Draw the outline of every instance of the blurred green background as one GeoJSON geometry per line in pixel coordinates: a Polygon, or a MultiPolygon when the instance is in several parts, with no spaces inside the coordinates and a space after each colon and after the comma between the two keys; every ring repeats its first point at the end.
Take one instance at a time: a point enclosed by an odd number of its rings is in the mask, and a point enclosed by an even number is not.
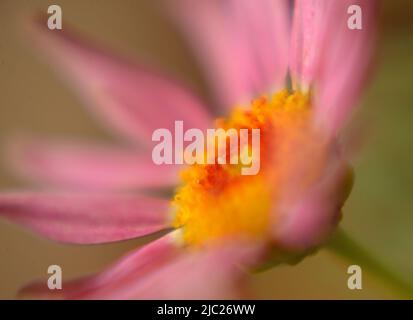
{"type": "MultiPolygon", "coordinates": [[[[55,2],[36,0],[0,0],[0,138],[2,142],[14,133],[21,131],[58,137],[90,138],[105,141],[112,139],[84,110],[78,101],[32,53],[19,36],[18,22],[26,14],[38,11],[46,13],[48,5],[59,4],[63,9],[63,24],[70,23],[87,35],[111,46],[119,52],[157,64],[187,81],[208,100],[208,95],[199,70],[183,41],[157,9],[158,2],[126,0],[63,0],[55,2]]],[[[387,0],[383,2],[381,25],[382,32],[377,71],[362,104],[363,108],[354,124],[357,140],[362,141],[361,151],[354,160],[356,172],[356,184],[344,211],[343,228],[373,253],[413,282],[413,152],[413,77],[413,1],[387,0]]],[[[0,221],[0,298],[13,299],[20,286],[36,278],[47,276],[47,267],[53,263],[62,266],[64,280],[99,270],[117,257],[148,240],[136,240],[108,245],[81,246],[59,245],[37,237],[4,221],[0,221]]],[[[350,291],[347,287],[347,267],[351,264],[322,249],[296,266],[284,266],[253,276],[251,283],[258,298],[327,298],[331,299],[392,298],[400,297],[365,272],[363,274],[363,290],[350,291]]],[[[0,189],[7,190],[20,188],[26,185],[17,181],[3,164],[0,169],[0,189]]]]}

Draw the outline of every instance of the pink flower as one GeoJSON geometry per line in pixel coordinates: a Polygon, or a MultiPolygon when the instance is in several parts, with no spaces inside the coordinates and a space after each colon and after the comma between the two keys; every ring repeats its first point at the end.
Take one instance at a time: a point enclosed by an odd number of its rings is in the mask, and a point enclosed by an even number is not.
{"type": "Polygon", "coordinates": [[[242,287],[245,271],[262,264],[273,249],[298,255],[321,244],[337,226],[341,209],[351,187],[351,172],[338,142],[340,130],[349,118],[362,90],[373,53],[377,2],[373,0],[296,0],[291,24],[288,0],[263,0],[259,2],[237,0],[183,1],[173,2],[168,12],[188,38],[203,65],[221,113],[230,113],[229,119],[218,122],[223,127],[260,127],[262,134],[261,172],[257,176],[242,177],[229,165],[195,165],[184,171],[183,180],[172,202],[141,191],[179,185],[178,166],[156,166],[151,159],[151,133],[158,128],[172,129],[176,120],[182,120],[187,128],[207,128],[212,125],[213,116],[203,101],[175,80],[149,68],[122,60],[100,50],[64,31],[48,31],[43,20],[30,27],[37,44],[51,64],[105,124],[137,146],[132,148],[102,146],[23,139],[11,147],[14,168],[24,176],[54,188],[51,192],[4,192],[0,197],[0,215],[56,241],[83,244],[102,243],[134,238],[165,230],[170,233],[128,255],[101,273],[63,284],[63,290],[56,292],[48,290],[46,281],[27,286],[22,292],[45,298],[87,299],[136,298],[239,298],[245,293],[242,287]],[[363,30],[351,30],[347,27],[348,7],[355,4],[362,8],[363,30]],[[284,90],[289,69],[294,91],[284,90]],[[231,109],[235,105],[244,105],[255,99],[249,109],[231,109]]]}

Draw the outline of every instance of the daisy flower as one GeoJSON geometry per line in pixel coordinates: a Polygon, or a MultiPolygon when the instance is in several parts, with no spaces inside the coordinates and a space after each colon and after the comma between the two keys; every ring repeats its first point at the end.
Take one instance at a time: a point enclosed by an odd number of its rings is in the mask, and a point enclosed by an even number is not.
{"type": "Polygon", "coordinates": [[[353,175],[339,140],[342,129],[352,113],[363,89],[371,62],[376,34],[376,0],[263,0],[259,1],[237,0],[186,1],[167,2],[168,15],[189,41],[204,70],[215,98],[215,107],[211,108],[184,84],[151,68],[119,58],[70,33],[65,25],[63,31],[50,31],[43,20],[30,25],[29,29],[44,57],[106,126],[128,140],[130,148],[25,139],[14,145],[11,151],[13,168],[24,176],[49,187],[50,191],[3,192],[0,196],[0,215],[52,240],[86,245],[124,240],[164,231],[165,235],[127,255],[101,273],[63,284],[63,290],[48,291],[46,280],[27,286],[23,293],[45,298],[86,299],[193,298],[237,298],[246,296],[245,279],[248,270],[298,259],[327,241],[339,223],[342,207],[351,189],[353,175]],[[242,175],[238,164],[155,165],[151,158],[152,134],[158,127],[173,130],[174,122],[182,120],[186,128],[260,129],[260,169],[257,175],[242,175]],[[362,10],[362,29],[353,29],[348,27],[349,8],[357,4],[362,10]],[[174,194],[169,200],[146,191],[174,187],[174,194]]]}

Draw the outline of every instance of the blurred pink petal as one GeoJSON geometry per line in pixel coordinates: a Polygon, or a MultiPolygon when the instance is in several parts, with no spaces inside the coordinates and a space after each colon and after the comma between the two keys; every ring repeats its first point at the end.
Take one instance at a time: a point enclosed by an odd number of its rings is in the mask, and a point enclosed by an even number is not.
{"type": "Polygon", "coordinates": [[[362,0],[339,0],[335,1],[323,0],[296,0],[291,47],[291,69],[293,80],[305,87],[314,82],[315,91],[316,119],[331,132],[336,133],[346,120],[354,107],[366,82],[368,71],[372,61],[373,49],[376,38],[376,24],[378,1],[362,0]],[[352,30],[348,28],[348,20],[350,16],[347,9],[352,5],[359,5],[362,10],[362,30],[352,30]]]}
{"type": "Polygon", "coordinates": [[[51,239],[62,242],[84,244],[103,243],[135,238],[156,232],[168,228],[167,221],[167,212],[170,201],[143,196],[108,194],[94,194],[22,192],[3,192],[0,196],[0,215],[16,223],[24,226],[51,239]]]}
{"type": "Polygon", "coordinates": [[[247,1],[222,0],[196,1],[183,0],[170,2],[171,15],[194,47],[195,52],[200,58],[211,84],[220,102],[224,107],[231,108],[236,104],[251,100],[258,94],[262,94],[268,90],[280,86],[285,79],[287,67],[288,33],[287,19],[288,15],[287,6],[287,1],[263,0],[259,2],[247,1]]]}
{"type": "Polygon", "coordinates": [[[342,160],[338,154],[333,151],[327,157],[325,165],[320,167],[318,172],[314,172],[314,164],[300,169],[296,173],[290,174],[291,183],[284,186],[283,197],[278,207],[278,222],[274,228],[276,239],[281,245],[293,250],[304,250],[322,244],[336,227],[341,217],[341,209],[351,190],[353,178],[351,169],[346,162],[342,160]]]}
{"type": "Polygon", "coordinates": [[[47,280],[36,282],[27,286],[20,291],[20,295],[29,297],[45,299],[87,299],[99,292],[107,292],[108,295],[115,294],[119,287],[125,286],[132,281],[144,278],[145,276],[176,258],[183,253],[181,249],[177,247],[172,235],[169,234],[149,244],[133,251],[122,258],[104,271],[96,275],[86,277],[63,283],[62,290],[50,290],[47,286],[47,280]]]}
{"type": "Polygon", "coordinates": [[[79,280],[63,284],[63,290],[55,294],[48,289],[44,282],[32,285],[23,290],[22,294],[46,298],[83,299],[209,299],[240,298],[245,272],[240,266],[250,266],[255,263],[257,252],[254,247],[231,245],[200,251],[183,253],[169,244],[169,240],[165,238],[149,245],[128,256],[119,263],[100,274],[79,280]]]}
{"type": "Polygon", "coordinates": [[[178,174],[179,166],[171,165],[155,166],[150,154],[144,154],[131,151],[94,145],[70,143],[70,142],[47,141],[40,139],[23,139],[13,140],[10,146],[10,165],[24,178],[29,178],[34,181],[68,189],[92,189],[96,190],[167,187],[175,186],[178,181],[178,174]]]}
{"type": "Polygon", "coordinates": [[[261,251],[258,247],[242,242],[238,244],[235,240],[230,244],[219,247],[205,249],[207,250],[190,252],[144,278],[131,283],[122,291],[107,298],[125,299],[129,298],[136,299],[231,299],[242,298],[246,296],[245,283],[248,268],[254,266],[259,258],[261,251]]]}
{"type": "Polygon", "coordinates": [[[324,51],[323,62],[320,74],[318,94],[316,97],[316,103],[319,121],[325,125],[334,132],[338,131],[348,119],[357,103],[363,90],[368,82],[367,79],[370,73],[374,56],[374,50],[377,39],[377,24],[379,1],[363,0],[354,1],[352,0],[343,1],[344,8],[337,6],[334,13],[331,18],[335,20],[334,30],[329,30],[328,36],[329,41],[325,42],[327,47],[324,51]],[[347,26],[347,20],[349,16],[346,9],[351,5],[358,5],[362,8],[362,30],[350,30],[347,26]],[[345,17],[343,17],[343,12],[346,12],[345,17]]]}
{"type": "Polygon", "coordinates": [[[225,10],[233,14],[233,22],[235,30],[242,35],[245,49],[250,52],[251,58],[251,68],[255,70],[254,86],[258,95],[279,90],[285,88],[285,83],[289,60],[289,43],[290,39],[289,20],[289,5],[287,0],[262,0],[257,2],[246,0],[221,0],[225,10]]]}
{"type": "MultiPolygon", "coordinates": [[[[329,27],[326,23],[327,9],[331,6],[333,2],[322,0],[295,0],[293,23],[291,38],[291,53],[290,68],[292,79],[294,84],[298,83],[304,86],[308,86],[313,82],[317,75],[319,66],[321,59],[320,55],[321,51],[320,47],[324,39],[325,29],[329,27]]],[[[340,0],[334,2],[341,2],[340,0]]]]}
{"type": "Polygon", "coordinates": [[[152,133],[155,129],[162,128],[173,129],[175,120],[183,120],[186,127],[205,129],[210,123],[210,118],[206,109],[202,102],[189,91],[175,81],[159,73],[152,71],[145,67],[124,61],[94,47],[88,42],[76,37],[68,32],[68,26],[61,31],[51,33],[44,24],[39,22],[30,26],[30,30],[39,48],[50,60],[64,76],[98,116],[115,129],[128,137],[147,145],[151,142],[152,133]]]}

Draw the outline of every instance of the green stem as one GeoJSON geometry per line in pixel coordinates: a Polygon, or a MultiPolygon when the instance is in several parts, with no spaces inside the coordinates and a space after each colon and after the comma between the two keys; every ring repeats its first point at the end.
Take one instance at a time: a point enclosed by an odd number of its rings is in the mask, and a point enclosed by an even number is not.
{"type": "Polygon", "coordinates": [[[351,261],[359,266],[368,270],[378,278],[407,298],[413,298],[413,285],[404,280],[396,273],[391,270],[363,248],[354,240],[341,229],[339,229],[333,236],[326,246],[327,248],[340,256],[351,261]]]}

